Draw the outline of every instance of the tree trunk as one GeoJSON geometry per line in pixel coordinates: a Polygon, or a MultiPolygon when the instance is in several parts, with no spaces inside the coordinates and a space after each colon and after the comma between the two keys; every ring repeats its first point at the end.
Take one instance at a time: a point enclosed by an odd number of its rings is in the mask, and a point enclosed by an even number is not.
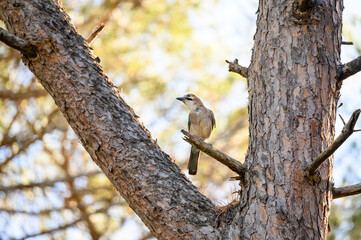
{"type": "Polygon", "coordinates": [[[251,177],[249,189],[243,192],[244,206],[241,210],[242,227],[240,231],[245,238],[260,239],[326,239],[331,197],[333,158],[329,159],[319,170],[319,179],[315,182],[307,181],[302,170],[325,149],[333,141],[336,108],[339,92],[336,77],[340,60],[342,1],[319,1],[309,15],[299,16],[292,1],[260,1],[252,60],[248,73],[249,96],[250,136],[248,154],[246,160],[251,177]]]}
{"type": "Polygon", "coordinates": [[[139,122],[135,113],[124,101],[96,61],[84,39],[76,32],[68,17],[55,0],[1,0],[0,17],[5,23],[9,31],[26,40],[39,53],[36,58],[22,57],[25,63],[52,97],[90,155],[157,239],[326,239],[332,184],[332,158],[320,168],[318,178],[306,179],[303,170],[333,140],[336,107],[339,91],[336,79],[337,68],[340,60],[342,1],[321,0],[307,13],[298,11],[296,1],[260,1],[252,60],[248,71],[250,130],[249,147],[246,162],[249,173],[248,185],[242,188],[240,199],[229,206],[227,210],[221,211],[194,187],[171,160],[157,145],[148,132],[139,122]]]}

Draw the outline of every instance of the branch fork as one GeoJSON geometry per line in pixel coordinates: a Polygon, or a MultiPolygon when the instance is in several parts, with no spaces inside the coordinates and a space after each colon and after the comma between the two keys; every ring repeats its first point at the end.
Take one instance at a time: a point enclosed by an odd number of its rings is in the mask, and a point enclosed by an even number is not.
{"type": "Polygon", "coordinates": [[[26,56],[32,59],[36,59],[38,56],[37,51],[36,53],[35,48],[26,41],[23,39],[7,31],[0,27],[0,41],[1,41],[7,45],[19,51],[26,56]]]}
{"type": "Polygon", "coordinates": [[[309,177],[313,176],[318,168],[320,167],[323,162],[324,162],[345,142],[348,137],[352,135],[352,133],[358,130],[354,130],[355,125],[359,117],[361,110],[357,108],[353,113],[349,120],[342,130],[341,134],[335,139],[333,143],[314,160],[305,170],[305,175],[309,177]]]}
{"type": "Polygon", "coordinates": [[[359,56],[359,57],[345,64],[341,65],[339,71],[337,79],[340,82],[353,75],[360,71],[361,71],[361,56],[359,56]]]}
{"type": "MultiPolygon", "coordinates": [[[[21,52],[22,54],[31,59],[36,59],[38,58],[38,54],[34,46],[28,43],[28,42],[21,38],[11,33],[0,27],[0,41],[13,48],[21,52]]],[[[95,39],[101,32],[104,28],[106,24],[102,23],[97,26],[94,29],[90,35],[86,40],[90,46],[95,39]]]]}
{"type": "Polygon", "coordinates": [[[239,66],[238,59],[236,59],[233,61],[224,60],[229,64],[229,72],[232,72],[240,74],[242,77],[247,78],[248,72],[248,68],[246,67],[244,67],[240,65],[239,66]]]}

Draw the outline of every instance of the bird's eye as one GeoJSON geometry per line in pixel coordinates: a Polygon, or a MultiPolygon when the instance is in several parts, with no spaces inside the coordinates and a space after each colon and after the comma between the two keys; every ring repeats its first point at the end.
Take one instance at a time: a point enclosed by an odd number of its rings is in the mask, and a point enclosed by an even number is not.
{"type": "Polygon", "coordinates": [[[185,97],[186,100],[192,101],[191,94],[187,94],[185,97]]]}

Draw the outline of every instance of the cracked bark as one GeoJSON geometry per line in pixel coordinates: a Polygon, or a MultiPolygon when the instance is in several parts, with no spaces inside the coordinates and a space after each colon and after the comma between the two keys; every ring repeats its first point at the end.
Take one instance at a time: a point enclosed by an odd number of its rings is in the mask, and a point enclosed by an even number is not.
{"type": "Polygon", "coordinates": [[[139,122],[136,115],[120,96],[95,59],[84,39],[76,32],[64,10],[60,8],[55,0],[3,0],[0,6],[0,16],[10,32],[22,38],[34,47],[38,54],[36,59],[23,58],[24,62],[50,94],[90,155],[157,239],[326,239],[331,194],[332,168],[332,156],[320,168],[320,181],[311,185],[303,176],[303,169],[333,141],[336,106],[338,97],[337,70],[340,60],[342,1],[324,0],[314,7],[305,20],[293,17],[293,1],[260,1],[252,60],[247,72],[247,79],[249,88],[250,140],[245,165],[250,172],[249,186],[242,188],[240,199],[221,212],[189,182],[167,155],[157,145],[148,132],[139,122]]]}
{"type": "Polygon", "coordinates": [[[239,233],[244,239],[326,239],[328,221],[331,199],[331,188],[333,160],[331,156],[320,168],[320,182],[311,186],[303,176],[303,169],[325,149],[333,140],[336,108],[339,91],[336,80],[338,67],[340,61],[342,1],[324,1],[316,6],[304,22],[292,16],[292,1],[262,1],[259,8],[253,53],[247,77],[249,89],[250,141],[245,164],[249,167],[250,175],[249,187],[243,190],[239,217],[234,219],[232,224],[243,223],[239,233]]]}

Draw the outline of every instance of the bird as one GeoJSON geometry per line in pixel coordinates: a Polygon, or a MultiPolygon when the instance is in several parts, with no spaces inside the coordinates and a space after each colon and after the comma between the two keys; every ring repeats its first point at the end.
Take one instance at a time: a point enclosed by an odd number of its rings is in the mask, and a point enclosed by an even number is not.
{"type": "MultiPolygon", "coordinates": [[[[189,93],[181,97],[175,98],[184,103],[188,108],[190,112],[188,118],[188,132],[204,140],[208,139],[210,136],[212,131],[216,124],[214,114],[211,110],[205,107],[200,99],[193,94],[189,93]]],[[[188,165],[189,175],[196,175],[198,166],[198,162],[200,151],[196,147],[192,146],[191,149],[188,165]]]]}

